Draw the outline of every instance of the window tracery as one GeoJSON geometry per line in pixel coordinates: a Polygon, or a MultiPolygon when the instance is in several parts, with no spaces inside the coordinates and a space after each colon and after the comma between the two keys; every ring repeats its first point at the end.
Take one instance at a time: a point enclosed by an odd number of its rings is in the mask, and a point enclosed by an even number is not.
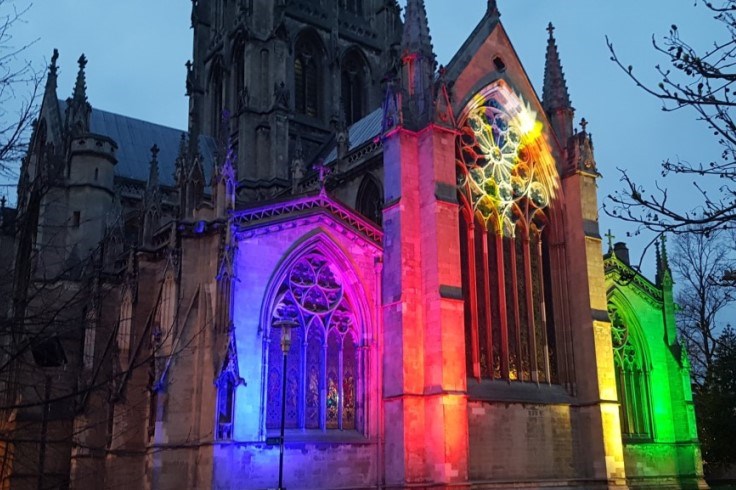
{"type": "Polygon", "coordinates": [[[609,317],[611,321],[611,330],[617,390],[619,396],[621,428],[623,436],[629,439],[652,439],[651,405],[649,390],[649,373],[644,358],[643,347],[636,337],[632,332],[615,305],[609,304],[609,317]]]}
{"type": "Polygon", "coordinates": [[[458,186],[461,199],[460,236],[464,289],[467,293],[465,313],[468,372],[477,378],[541,382],[556,382],[554,317],[551,297],[549,255],[547,251],[549,212],[558,185],[555,165],[536,115],[522,99],[501,83],[485,89],[471,101],[462,116],[456,150],[458,186]]]}
{"type": "Polygon", "coordinates": [[[321,253],[314,251],[303,256],[291,267],[279,289],[271,317],[272,322],[287,319],[296,321],[299,325],[291,330],[292,340],[287,359],[286,373],[283,372],[283,362],[278,329],[271,329],[268,345],[268,355],[266,423],[267,430],[280,428],[282,376],[286,376],[286,407],[285,428],[356,430],[356,406],[358,374],[358,329],[353,308],[347,296],[341,276],[336,266],[321,253]]]}

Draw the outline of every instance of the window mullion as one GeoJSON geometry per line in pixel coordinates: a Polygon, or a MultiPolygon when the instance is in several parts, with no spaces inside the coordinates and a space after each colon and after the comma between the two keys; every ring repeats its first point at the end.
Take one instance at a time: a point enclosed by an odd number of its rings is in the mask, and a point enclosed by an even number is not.
{"type": "MultiPolygon", "coordinates": [[[[469,301],[471,324],[471,334],[472,344],[471,349],[473,376],[480,381],[481,377],[479,355],[478,308],[477,288],[476,265],[475,261],[476,257],[475,248],[475,228],[471,221],[467,228],[467,241],[465,253],[467,257],[469,278],[468,282],[469,286],[469,301]]],[[[491,359],[490,366],[494,365],[491,359]]],[[[492,368],[491,370],[491,379],[492,377],[492,368]]]]}
{"type": "Polygon", "coordinates": [[[303,333],[303,341],[301,346],[302,352],[300,358],[300,382],[299,389],[298,412],[298,427],[302,429],[306,428],[306,394],[308,382],[307,369],[306,367],[307,363],[307,351],[308,341],[307,330],[305,326],[302,326],[303,333]]]}
{"type": "Polygon", "coordinates": [[[531,363],[530,370],[531,368],[532,381],[539,383],[538,360],[534,308],[533,301],[534,287],[531,269],[530,236],[528,229],[523,237],[523,251],[524,269],[526,288],[525,287],[527,310],[527,325],[529,349],[529,355],[531,363]]]}
{"type": "Polygon", "coordinates": [[[344,337],[340,343],[338,347],[338,426],[339,430],[343,430],[343,417],[344,395],[344,382],[343,378],[344,374],[343,365],[343,349],[344,337]]]}
{"type": "Polygon", "coordinates": [[[504,250],[503,237],[499,234],[495,234],[496,256],[496,262],[498,279],[499,313],[501,328],[500,350],[501,356],[501,374],[503,379],[509,379],[509,352],[508,329],[507,307],[504,262],[504,250]]]}

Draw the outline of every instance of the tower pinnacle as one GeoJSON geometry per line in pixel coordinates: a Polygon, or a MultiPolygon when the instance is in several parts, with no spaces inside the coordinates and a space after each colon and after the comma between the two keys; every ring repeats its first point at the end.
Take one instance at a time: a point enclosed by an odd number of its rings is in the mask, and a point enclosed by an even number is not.
{"type": "Polygon", "coordinates": [[[554,27],[550,21],[547,28],[549,34],[547,47],[542,102],[543,107],[559,140],[564,146],[572,135],[574,112],[570,99],[554,34],[554,27]]]}
{"type": "Polygon", "coordinates": [[[547,46],[545,70],[543,90],[543,105],[545,110],[549,112],[556,109],[562,109],[571,108],[571,103],[566,83],[554,34],[554,27],[550,21],[547,28],[549,34],[547,46]]]}
{"type": "Polygon", "coordinates": [[[155,143],[150,150],[151,156],[149,171],[149,175],[144,196],[143,229],[143,244],[146,246],[151,246],[153,242],[153,236],[159,225],[159,221],[161,212],[161,198],[159,188],[159,171],[158,158],[159,148],[155,143]]]}
{"type": "Polygon", "coordinates": [[[58,69],[57,66],[57,62],[59,55],[58,49],[54,48],[53,53],[51,58],[51,62],[48,69],[47,89],[56,90],[57,84],[57,73],[58,69]]]}
{"type": "Polygon", "coordinates": [[[88,61],[83,53],[78,60],[79,68],[72,97],[67,99],[67,107],[66,112],[67,122],[67,126],[71,131],[73,135],[79,135],[89,131],[90,117],[92,108],[87,99],[85,68],[88,61]]]}
{"type": "Polygon", "coordinates": [[[432,121],[433,93],[433,84],[435,65],[435,57],[431,42],[424,0],[408,0],[406,10],[404,29],[401,46],[402,68],[402,117],[404,125],[407,129],[417,130],[424,127],[432,121]]]}

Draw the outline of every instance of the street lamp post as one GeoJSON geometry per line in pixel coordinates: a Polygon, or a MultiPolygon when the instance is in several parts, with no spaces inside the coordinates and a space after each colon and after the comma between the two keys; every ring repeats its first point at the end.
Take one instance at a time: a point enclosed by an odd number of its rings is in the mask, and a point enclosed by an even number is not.
{"type": "Polygon", "coordinates": [[[280,446],[279,463],[279,477],[278,490],[285,490],[283,484],[284,439],[285,419],[286,403],[286,384],[287,362],[287,357],[291,344],[291,330],[299,325],[296,321],[288,319],[280,319],[272,323],[272,327],[281,330],[280,343],[283,355],[282,381],[281,400],[281,416],[280,435],[279,442],[280,446]]]}

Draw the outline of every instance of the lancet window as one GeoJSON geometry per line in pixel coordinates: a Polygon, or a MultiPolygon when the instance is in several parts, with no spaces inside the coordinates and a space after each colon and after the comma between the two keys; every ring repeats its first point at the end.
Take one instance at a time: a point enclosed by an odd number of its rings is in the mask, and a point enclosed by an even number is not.
{"type": "Polygon", "coordinates": [[[283,377],[286,377],[285,401],[286,405],[285,428],[359,430],[358,398],[360,391],[360,355],[357,319],[339,270],[327,257],[316,250],[305,255],[292,265],[279,288],[270,321],[288,320],[296,322],[297,326],[291,329],[291,343],[284,371],[279,329],[271,328],[269,332],[268,353],[266,429],[280,429],[283,377]]]}
{"type": "Polygon", "coordinates": [[[381,189],[376,181],[371,175],[367,175],[363,180],[359,188],[356,203],[356,208],[361,214],[380,226],[382,221],[383,198],[381,189]]]}
{"type": "Polygon", "coordinates": [[[366,68],[362,58],[358,52],[352,50],[343,60],[341,68],[341,96],[346,122],[348,125],[352,124],[362,118],[365,114],[365,72],[366,68]]]}
{"type": "Polygon", "coordinates": [[[320,117],[320,105],[322,100],[321,63],[322,51],[317,41],[313,36],[307,34],[299,37],[296,46],[296,51],[294,63],[295,108],[298,113],[314,117],[320,117]]]}
{"type": "Polygon", "coordinates": [[[238,385],[237,380],[231,372],[224,372],[218,379],[216,383],[217,393],[217,413],[216,436],[218,440],[228,440],[232,439],[233,433],[234,406],[235,400],[235,387],[238,385]]]}
{"type": "Polygon", "coordinates": [[[539,122],[524,101],[504,85],[495,85],[476,96],[464,112],[456,149],[459,190],[461,205],[460,222],[461,263],[466,306],[465,313],[468,375],[480,379],[498,379],[533,382],[557,383],[554,318],[552,311],[548,238],[549,208],[552,204],[557,186],[556,169],[539,122]]]}
{"type": "Polygon", "coordinates": [[[234,92],[235,102],[234,106],[238,111],[243,109],[247,103],[246,79],[245,56],[245,43],[242,37],[236,41],[233,53],[234,79],[234,92]]]}
{"type": "Polygon", "coordinates": [[[117,341],[121,361],[127,361],[130,348],[133,307],[131,295],[128,291],[124,296],[120,309],[120,313],[118,322],[117,341]]]}
{"type": "Polygon", "coordinates": [[[223,71],[220,61],[216,60],[213,65],[210,82],[211,108],[211,120],[214,135],[219,135],[221,127],[221,122],[223,106],[223,82],[224,78],[223,71]]]}
{"type": "Polygon", "coordinates": [[[614,350],[614,360],[616,376],[616,382],[620,405],[620,415],[622,435],[628,439],[651,439],[652,433],[649,375],[641,343],[630,327],[624,320],[616,306],[609,304],[609,315],[611,322],[612,343],[614,350]]]}

